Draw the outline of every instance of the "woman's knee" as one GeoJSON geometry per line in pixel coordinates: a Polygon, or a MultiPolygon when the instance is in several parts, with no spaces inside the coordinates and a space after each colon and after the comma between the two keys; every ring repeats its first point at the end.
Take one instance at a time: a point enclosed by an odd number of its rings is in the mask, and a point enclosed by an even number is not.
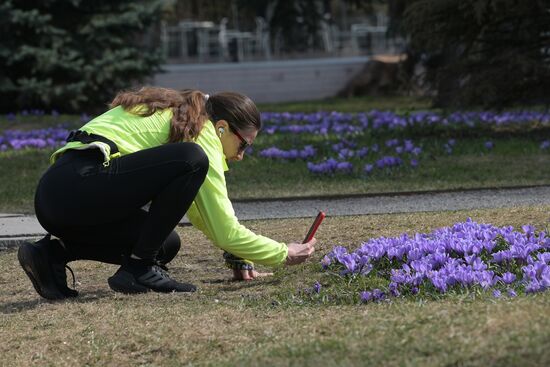
{"type": "Polygon", "coordinates": [[[201,146],[195,143],[191,142],[185,142],[181,143],[176,143],[172,145],[172,148],[178,150],[175,154],[182,157],[185,157],[185,162],[191,165],[194,171],[199,172],[205,175],[208,170],[209,165],[209,161],[208,157],[201,146]]]}
{"type": "Polygon", "coordinates": [[[208,170],[209,165],[209,161],[208,157],[201,146],[195,143],[190,143],[191,145],[189,148],[192,150],[191,157],[193,157],[193,164],[196,170],[202,173],[205,175],[208,170]]]}

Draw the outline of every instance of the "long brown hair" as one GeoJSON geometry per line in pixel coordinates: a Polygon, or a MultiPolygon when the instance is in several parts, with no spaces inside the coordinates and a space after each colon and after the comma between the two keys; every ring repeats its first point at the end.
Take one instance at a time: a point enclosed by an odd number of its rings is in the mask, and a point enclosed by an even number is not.
{"type": "Polygon", "coordinates": [[[209,97],[201,91],[188,89],[179,91],[167,88],[151,87],[144,87],[136,91],[127,91],[119,93],[111,102],[110,107],[122,106],[126,110],[142,116],[149,116],[160,110],[171,108],[173,112],[168,142],[192,141],[197,138],[204,125],[205,121],[209,119],[214,123],[219,120],[225,120],[232,126],[241,132],[252,129],[261,130],[261,121],[260,114],[252,100],[244,95],[233,92],[220,92],[209,97]],[[144,105],[145,109],[133,109],[138,105],[144,105]]]}

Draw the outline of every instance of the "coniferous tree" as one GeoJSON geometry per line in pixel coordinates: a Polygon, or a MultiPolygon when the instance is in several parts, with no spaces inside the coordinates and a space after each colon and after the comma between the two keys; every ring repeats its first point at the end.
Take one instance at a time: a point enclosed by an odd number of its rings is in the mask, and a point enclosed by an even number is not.
{"type": "Polygon", "coordinates": [[[0,43],[0,109],[5,112],[25,108],[53,108],[63,111],[76,111],[82,108],[92,108],[107,103],[117,90],[130,87],[156,71],[161,61],[161,53],[143,42],[149,26],[159,19],[161,0],[99,0],[95,1],[77,0],[4,0],[0,6],[0,31],[2,35],[0,43]]]}

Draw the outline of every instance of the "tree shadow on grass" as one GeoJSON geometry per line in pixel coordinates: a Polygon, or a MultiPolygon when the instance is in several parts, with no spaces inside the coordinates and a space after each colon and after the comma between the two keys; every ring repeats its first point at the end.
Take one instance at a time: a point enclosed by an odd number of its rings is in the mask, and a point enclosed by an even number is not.
{"type": "Polygon", "coordinates": [[[114,292],[105,290],[97,290],[93,292],[80,293],[78,297],[59,300],[46,300],[37,295],[35,299],[31,300],[11,302],[3,304],[0,304],[0,314],[14,314],[34,309],[38,306],[45,303],[50,304],[80,303],[87,303],[96,301],[108,297],[113,297],[114,292]]]}

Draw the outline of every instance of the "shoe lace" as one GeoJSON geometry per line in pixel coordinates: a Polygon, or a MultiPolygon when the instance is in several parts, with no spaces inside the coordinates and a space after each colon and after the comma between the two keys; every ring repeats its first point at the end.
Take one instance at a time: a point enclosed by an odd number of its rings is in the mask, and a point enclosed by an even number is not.
{"type": "Polygon", "coordinates": [[[169,278],[168,271],[168,269],[166,265],[159,262],[160,261],[155,260],[153,266],[156,266],[158,269],[161,275],[166,278],[169,278]]]}
{"type": "Polygon", "coordinates": [[[73,291],[75,287],[76,289],[76,278],[73,271],[67,264],[59,263],[56,263],[52,264],[53,273],[55,280],[58,285],[59,286],[68,288],[67,283],[67,278],[66,274],[65,269],[68,269],[71,274],[72,278],[73,286],[73,291]]]}
{"type": "Polygon", "coordinates": [[[76,288],[76,280],[73,270],[66,264],[65,263],[65,268],[68,269],[71,274],[73,282],[73,289],[76,288]]]}

